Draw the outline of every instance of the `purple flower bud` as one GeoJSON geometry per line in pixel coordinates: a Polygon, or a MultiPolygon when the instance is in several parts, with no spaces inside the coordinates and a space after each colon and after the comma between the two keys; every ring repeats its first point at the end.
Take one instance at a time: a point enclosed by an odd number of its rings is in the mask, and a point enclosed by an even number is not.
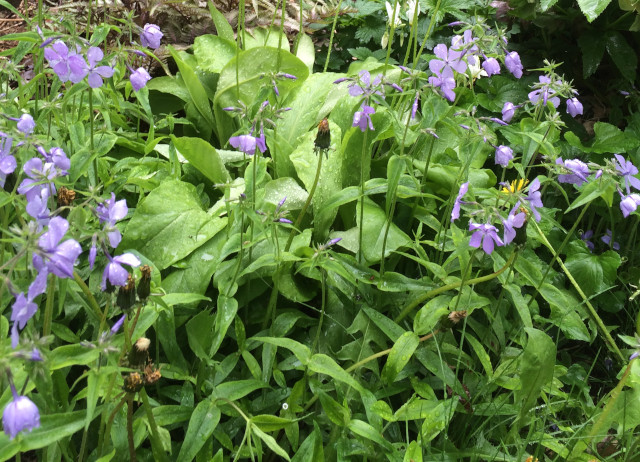
{"type": "Polygon", "coordinates": [[[119,318],[119,320],[112,326],[111,331],[111,332],[113,335],[117,333],[122,326],[126,318],[126,313],[119,318]]]}
{"type": "Polygon", "coordinates": [[[583,113],[583,106],[577,98],[573,97],[574,98],[571,98],[566,101],[567,107],[567,111],[571,116],[575,118],[578,115],[582,115],[583,113]]]}
{"type": "Polygon", "coordinates": [[[413,102],[412,106],[411,115],[411,119],[415,119],[416,114],[417,112],[419,100],[419,94],[416,94],[416,96],[413,102]]]}
{"type": "Polygon", "coordinates": [[[90,267],[91,270],[93,270],[93,265],[94,267],[95,260],[97,253],[97,247],[95,242],[93,242],[89,252],[88,260],[90,267]]]}
{"type": "Polygon", "coordinates": [[[31,134],[35,128],[36,125],[33,118],[30,114],[23,114],[19,119],[17,123],[17,129],[24,134],[27,135],[31,134]]]}
{"type": "Polygon", "coordinates": [[[482,64],[482,68],[486,71],[487,75],[490,76],[496,74],[500,74],[500,67],[499,63],[496,58],[490,57],[485,60],[482,64]]]}
{"type": "Polygon", "coordinates": [[[490,118],[489,120],[493,121],[494,122],[504,126],[508,125],[508,123],[498,118],[490,118]]]}
{"type": "Polygon", "coordinates": [[[277,74],[277,77],[282,77],[294,80],[298,79],[297,78],[296,76],[286,73],[282,73],[282,72],[277,74]]]}
{"type": "Polygon", "coordinates": [[[290,220],[285,218],[279,218],[277,221],[281,223],[289,224],[293,224],[294,223],[290,220]]]}
{"type": "Polygon", "coordinates": [[[468,192],[469,182],[466,182],[461,185],[458,194],[454,202],[451,215],[451,222],[453,222],[459,218],[462,201],[462,199],[467,192],[468,192]]]}
{"type": "Polygon", "coordinates": [[[325,248],[326,247],[329,247],[334,245],[343,239],[340,237],[332,239],[326,244],[325,248]]]}
{"type": "Polygon", "coordinates": [[[507,146],[501,145],[496,148],[495,155],[495,163],[500,165],[505,168],[508,167],[509,162],[513,159],[513,150],[507,146]]]}
{"type": "Polygon", "coordinates": [[[395,89],[395,90],[399,92],[403,92],[403,89],[398,85],[394,83],[391,83],[390,86],[395,89]]]}
{"type": "Polygon", "coordinates": [[[461,21],[453,21],[455,22],[448,23],[447,26],[452,27],[453,27],[465,24],[461,21]]]}
{"type": "Polygon", "coordinates": [[[225,111],[232,112],[233,112],[237,110],[237,108],[235,107],[226,107],[222,109],[225,111]]]}
{"type": "Polygon", "coordinates": [[[630,361],[639,357],[640,355],[640,351],[636,351],[629,357],[629,361],[630,361]]]}
{"type": "Polygon", "coordinates": [[[163,34],[158,26],[154,24],[145,24],[144,29],[140,34],[140,38],[142,46],[147,47],[154,49],[157,49],[160,45],[161,38],[163,37],[163,34]]]}
{"type": "Polygon", "coordinates": [[[337,84],[341,83],[345,81],[352,80],[352,78],[344,77],[342,78],[340,78],[334,81],[333,84],[337,84]]]}
{"type": "Polygon", "coordinates": [[[132,86],[135,91],[138,91],[147,85],[145,84],[152,78],[144,68],[140,67],[130,75],[130,81],[132,86]]]}
{"type": "Polygon", "coordinates": [[[399,65],[398,67],[404,72],[408,74],[412,74],[411,70],[405,66],[399,65]]]}
{"type": "Polygon", "coordinates": [[[514,104],[510,102],[505,102],[505,103],[502,109],[502,120],[507,123],[509,123],[513,117],[515,113],[516,106],[514,106],[514,104]]]}
{"type": "Polygon", "coordinates": [[[466,130],[471,130],[470,126],[469,126],[465,124],[459,124],[460,127],[466,130]]]}
{"type": "Polygon", "coordinates": [[[10,439],[14,439],[20,431],[25,431],[30,432],[32,429],[40,426],[40,417],[38,408],[30,399],[25,396],[18,396],[15,390],[12,390],[14,394],[14,400],[7,405],[4,410],[2,419],[4,432],[8,435],[10,439]]]}
{"type": "Polygon", "coordinates": [[[29,360],[36,362],[40,362],[44,360],[43,359],[40,352],[37,348],[34,347],[30,354],[29,360]]]}
{"type": "Polygon", "coordinates": [[[523,73],[523,67],[519,56],[517,52],[513,51],[505,55],[505,65],[511,74],[512,73],[518,79],[522,77],[523,73]]]}

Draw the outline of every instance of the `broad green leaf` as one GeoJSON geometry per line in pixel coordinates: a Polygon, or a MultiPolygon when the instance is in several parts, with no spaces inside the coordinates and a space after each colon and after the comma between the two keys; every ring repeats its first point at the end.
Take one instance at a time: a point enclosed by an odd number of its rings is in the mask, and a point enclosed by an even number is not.
{"type": "Polygon", "coordinates": [[[302,364],[306,366],[311,358],[311,351],[307,346],[292,339],[286,338],[264,337],[254,337],[251,339],[258,341],[285,348],[291,351],[302,364]]]}
{"type": "Polygon", "coordinates": [[[549,304],[551,311],[550,321],[561,329],[568,338],[577,340],[590,341],[589,332],[580,315],[576,310],[578,306],[577,302],[572,295],[565,291],[563,291],[548,283],[544,283],[540,288],[540,293],[549,304]]]}
{"type": "Polygon", "coordinates": [[[202,210],[200,199],[193,185],[175,180],[162,182],[162,186],[152,191],[138,206],[124,233],[122,248],[134,248],[151,260],[161,270],[185,257],[209,240],[214,235],[224,228],[226,221],[221,218],[212,218],[202,210]]]}
{"type": "Polygon", "coordinates": [[[413,326],[414,332],[418,335],[424,335],[433,331],[442,317],[448,315],[449,313],[448,305],[453,298],[452,296],[443,294],[431,300],[421,308],[415,316],[413,326]]]}
{"type": "Polygon", "coordinates": [[[421,429],[421,434],[422,440],[427,442],[433,440],[446,426],[448,421],[450,420],[454,413],[451,407],[455,405],[452,400],[447,400],[443,402],[439,402],[436,406],[431,408],[430,412],[424,418],[421,429]],[[447,405],[445,408],[445,402],[447,405]]]}
{"type": "Polygon", "coordinates": [[[578,4],[582,12],[586,17],[589,23],[591,22],[599,16],[603,12],[610,2],[612,0],[578,0],[578,4]]]}
{"type": "Polygon", "coordinates": [[[319,388],[316,393],[319,397],[323,410],[330,421],[339,426],[346,426],[350,422],[351,416],[348,409],[341,405],[325,392],[319,388]]]}
{"type": "Polygon", "coordinates": [[[282,447],[278,445],[277,441],[271,436],[261,430],[258,426],[254,424],[251,428],[252,432],[254,433],[276,454],[288,461],[291,461],[286,451],[282,447]]]}
{"type": "Polygon", "coordinates": [[[571,274],[576,280],[586,295],[589,296],[596,294],[615,284],[617,276],[617,270],[621,264],[621,257],[616,251],[609,250],[599,255],[591,253],[582,246],[572,245],[565,263],[571,274]]]}
{"type": "Polygon", "coordinates": [[[190,95],[183,80],[174,77],[164,76],[154,78],[148,82],[146,87],[150,90],[157,91],[175,96],[185,102],[190,101],[190,95]]]}
{"type": "Polygon", "coordinates": [[[551,381],[554,371],[556,356],[556,346],[552,339],[545,333],[534,328],[525,328],[528,338],[523,354],[520,359],[519,367],[520,383],[520,388],[515,391],[515,399],[521,406],[518,420],[520,427],[526,423],[523,420],[529,411],[535,404],[543,387],[551,381]]]}
{"type": "Polygon", "coordinates": [[[216,317],[207,310],[203,310],[195,316],[190,319],[186,324],[187,338],[190,347],[197,357],[204,361],[210,358],[209,351],[211,347],[213,328],[216,317]]]}
{"type": "Polygon", "coordinates": [[[280,430],[296,422],[297,421],[285,418],[272,415],[264,414],[252,416],[251,421],[262,430],[266,432],[271,432],[280,430]]]}
{"type": "MultiPolygon", "coordinates": [[[[606,35],[606,49],[621,74],[630,82],[635,81],[638,61],[637,54],[637,50],[633,48],[628,43],[621,33],[617,31],[608,31],[606,35]]],[[[600,0],[606,5],[609,2],[606,0],[600,0]]]]}
{"type": "Polygon", "coordinates": [[[441,404],[438,400],[427,400],[414,397],[404,404],[394,413],[393,420],[396,421],[420,420],[428,418],[433,415],[434,409],[441,404]]]}
{"type": "Polygon", "coordinates": [[[216,28],[218,36],[229,41],[233,42],[235,37],[233,29],[224,16],[219,10],[215,7],[214,2],[208,2],[208,5],[212,19],[216,28]]]}
{"type": "Polygon", "coordinates": [[[490,358],[486,351],[480,342],[471,334],[467,333],[465,337],[466,341],[468,341],[476,354],[482,365],[488,380],[491,380],[493,376],[493,370],[490,358]]]}
{"type": "Polygon", "coordinates": [[[214,184],[224,184],[228,182],[230,178],[223,162],[213,146],[206,141],[199,138],[182,137],[178,138],[172,135],[172,140],[179,153],[186,159],[207,178],[214,184]]]}
{"type": "Polygon", "coordinates": [[[117,134],[106,132],[96,132],[94,135],[94,146],[92,150],[89,136],[80,140],[83,144],[83,147],[70,154],[71,164],[69,173],[72,183],[76,181],[82,176],[87,174],[90,165],[96,158],[107,155],[112,149],[118,138],[117,134]]]}
{"type": "Polygon", "coordinates": [[[188,406],[176,405],[163,405],[152,408],[152,411],[157,425],[162,427],[189,421],[194,409],[188,406]]]}
{"type": "Polygon", "coordinates": [[[220,411],[215,403],[213,399],[205,399],[199,403],[194,410],[189,423],[177,460],[179,462],[185,462],[193,460],[197,454],[204,445],[215,429],[218,424],[221,415],[220,411]]]}
{"type": "Polygon", "coordinates": [[[169,293],[161,297],[163,302],[168,306],[187,304],[206,300],[207,301],[211,301],[210,298],[199,294],[191,293],[169,293]]]}
{"type": "Polygon", "coordinates": [[[391,384],[400,372],[406,365],[408,363],[419,344],[419,338],[414,332],[406,332],[400,336],[393,346],[381,373],[381,378],[388,383],[391,384]]]}
{"type": "Polygon", "coordinates": [[[354,419],[349,422],[348,428],[355,434],[370,440],[382,447],[385,451],[390,452],[394,452],[393,446],[384,438],[382,434],[369,424],[363,421],[356,419],[354,419]]]}
{"type": "Polygon", "coordinates": [[[309,370],[320,374],[324,374],[328,376],[333,380],[337,380],[346,384],[354,388],[360,392],[364,392],[365,390],[361,384],[342,368],[329,356],[322,354],[314,354],[311,358],[308,364],[309,370]]]}
{"type": "Polygon", "coordinates": [[[596,31],[590,32],[585,32],[580,34],[577,41],[582,53],[583,69],[583,77],[586,79],[595,73],[604,55],[606,41],[604,36],[596,31]]]}
{"type": "Polygon", "coordinates": [[[325,460],[322,442],[322,435],[316,422],[314,420],[314,429],[311,433],[300,446],[291,460],[293,462],[324,461],[325,460]]]}
{"type": "Polygon", "coordinates": [[[225,337],[228,329],[237,314],[238,308],[238,303],[236,299],[232,297],[228,297],[220,292],[217,301],[216,314],[214,334],[209,354],[211,358],[217,351],[225,337]]]}
{"type": "Polygon", "coordinates": [[[55,348],[48,357],[48,368],[52,371],[74,365],[87,365],[95,361],[98,357],[100,353],[98,350],[88,348],[79,344],[72,345],[65,345],[55,348]]]}
{"type": "Polygon", "coordinates": [[[297,43],[297,48],[295,52],[296,56],[309,68],[310,75],[313,71],[313,67],[315,59],[315,46],[311,38],[303,32],[296,37],[297,43]]]}
{"type": "Polygon", "coordinates": [[[227,399],[233,401],[243,398],[255,390],[268,387],[268,384],[260,380],[250,379],[240,380],[222,383],[216,387],[216,395],[227,399]]]}
{"type": "Polygon", "coordinates": [[[566,132],[564,136],[569,144],[580,149],[585,152],[592,152],[600,154],[605,153],[627,152],[632,150],[640,145],[640,140],[631,134],[624,132],[614,125],[602,122],[596,122],[594,126],[595,140],[591,146],[583,145],[577,136],[571,132],[566,132]]]}
{"type": "Polygon", "coordinates": [[[247,50],[258,47],[270,47],[283,50],[289,52],[290,48],[289,41],[287,37],[279,27],[271,27],[267,29],[259,28],[254,28],[251,33],[247,33],[242,37],[245,42],[243,48],[247,50]]]}
{"type": "Polygon", "coordinates": [[[616,190],[617,181],[605,181],[601,182],[590,182],[580,189],[580,194],[566,210],[568,212],[587,203],[591,202],[601,196],[610,208],[612,205],[613,197],[616,190]]]}
{"type": "Polygon", "coordinates": [[[283,177],[268,182],[264,187],[264,200],[269,203],[276,205],[284,198],[287,198],[281,209],[286,210],[300,210],[304,205],[308,197],[308,192],[300,186],[296,180],[290,177],[283,177]]]}
{"type": "Polygon", "coordinates": [[[363,305],[362,309],[378,328],[394,342],[396,342],[402,335],[406,333],[399,325],[378,311],[377,311],[366,305],[363,305]]]}
{"type": "Polygon", "coordinates": [[[423,460],[422,450],[422,446],[417,443],[419,442],[415,441],[411,441],[404,455],[403,462],[422,462],[423,460]]]}
{"type": "Polygon", "coordinates": [[[194,55],[198,62],[198,69],[204,71],[212,73],[219,73],[222,69],[236,54],[237,47],[234,41],[210,34],[205,34],[195,38],[194,45],[194,55]]]}

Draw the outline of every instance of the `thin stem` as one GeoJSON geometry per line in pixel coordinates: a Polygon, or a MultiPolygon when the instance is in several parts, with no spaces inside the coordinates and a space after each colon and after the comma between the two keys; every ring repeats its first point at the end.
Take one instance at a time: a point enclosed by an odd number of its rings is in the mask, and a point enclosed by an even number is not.
{"type": "Polygon", "coordinates": [[[336,8],[333,22],[331,28],[330,39],[327,51],[327,55],[322,73],[326,73],[327,71],[333,46],[333,42],[336,29],[337,19],[341,8],[342,0],[340,0],[336,8]]]}
{"type": "Polygon", "coordinates": [[[148,398],[145,388],[144,387],[140,390],[139,395],[142,401],[147,417],[151,430],[151,441],[154,458],[164,461],[168,460],[163,448],[158,429],[148,398]]]}
{"type": "Polygon", "coordinates": [[[74,271],[73,276],[75,281],[78,285],[87,299],[88,302],[94,313],[98,319],[102,319],[102,313],[98,304],[95,298],[92,293],[88,287],[76,271],[74,271]]]}
{"type": "Polygon", "coordinates": [[[326,273],[324,269],[320,268],[321,276],[322,276],[321,283],[321,312],[319,320],[315,338],[311,349],[312,353],[316,350],[318,343],[322,327],[325,313],[326,299],[326,273]]]}
{"type": "Polygon", "coordinates": [[[134,438],[132,424],[133,426],[133,394],[129,393],[127,397],[127,436],[129,452],[129,458],[130,462],[137,462],[137,458],[136,456],[134,438]]]}
{"type": "Polygon", "coordinates": [[[47,294],[47,298],[45,306],[44,318],[43,329],[43,336],[47,336],[51,333],[51,329],[53,310],[53,306],[55,291],[56,282],[55,275],[51,274],[50,273],[49,278],[47,294]]]}
{"type": "Polygon", "coordinates": [[[364,133],[364,138],[362,147],[361,162],[360,192],[359,216],[360,220],[359,224],[358,257],[358,263],[362,264],[364,260],[364,256],[362,242],[363,244],[364,212],[365,188],[365,166],[368,154],[367,145],[367,141],[368,129],[364,133]]]}

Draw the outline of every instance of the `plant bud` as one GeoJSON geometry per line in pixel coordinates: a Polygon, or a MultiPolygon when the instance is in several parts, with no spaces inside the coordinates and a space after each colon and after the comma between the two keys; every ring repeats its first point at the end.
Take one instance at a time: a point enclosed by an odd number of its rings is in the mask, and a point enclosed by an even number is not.
{"type": "Polygon", "coordinates": [[[137,293],[139,298],[143,303],[147,299],[150,293],[151,273],[151,267],[147,265],[142,265],[140,268],[141,273],[141,277],[139,281],[138,280],[137,293]]]}
{"type": "Polygon", "coordinates": [[[129,274],[126,285],[119,288],[116,300],[116,304],[125,312],[131,309],[131,307],[136,303],[135,282],[129,274]]]}
{"type": "Polygon", "coordinates": [[[142,337],[135,342],[130,351],[128,355],[128,360],[130,367],[142,369],[148,361],[149,357],[149,353],[150,339],[142,337]]]}

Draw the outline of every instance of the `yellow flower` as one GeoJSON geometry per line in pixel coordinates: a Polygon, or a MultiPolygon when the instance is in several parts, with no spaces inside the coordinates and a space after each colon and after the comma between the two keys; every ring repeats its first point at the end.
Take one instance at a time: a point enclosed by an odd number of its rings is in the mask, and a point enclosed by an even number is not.
{"type": "Polygon", "coordinates": [[[519,180],[514,180],[508,185],[502,188],[502,192],[506,194],[508,194],[518,192],[525,188],[528,184],[530,180],[524,179],[517,179],[519,180]]]}

